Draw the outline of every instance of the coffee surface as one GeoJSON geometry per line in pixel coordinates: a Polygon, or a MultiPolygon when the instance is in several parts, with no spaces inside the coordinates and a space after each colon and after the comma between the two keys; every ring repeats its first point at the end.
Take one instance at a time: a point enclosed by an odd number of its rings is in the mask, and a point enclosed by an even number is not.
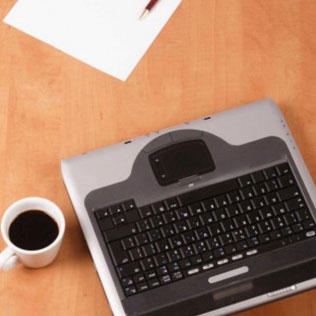
{"type": "Polygon", "coordinates": [[[47,247],[49,245],[57,238],[59,230],[56,221],[44,212],[37,210],[29,210],[24,212],[17,216],[11,224],[9,228],[9,237],[12,243],[18,247],[27,250],[36,250],[47,247]]]}

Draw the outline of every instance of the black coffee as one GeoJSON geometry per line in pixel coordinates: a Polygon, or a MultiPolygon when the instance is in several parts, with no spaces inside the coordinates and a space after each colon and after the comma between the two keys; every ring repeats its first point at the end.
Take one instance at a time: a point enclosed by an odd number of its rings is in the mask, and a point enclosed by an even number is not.
{"type": "Polygon", "coordinates": [[[9,237],[12,243],[18,247],[27,250],[37,250],[45,247],[49,245],[57,238],[59,230],[58,231],[58,226],[54,219],[42,211],[36,210],[29,210],[24,212],[17,216],[11,224],[9,228],[9,237]]]}

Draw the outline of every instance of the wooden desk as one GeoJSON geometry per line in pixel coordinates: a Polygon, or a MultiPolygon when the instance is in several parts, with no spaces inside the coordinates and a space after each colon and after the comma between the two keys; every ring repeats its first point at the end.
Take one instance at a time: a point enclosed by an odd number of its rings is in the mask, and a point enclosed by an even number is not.
{"type": "MultiPolygon", "coordinates": [[[[59,164],[61,158],[78,154],[155,130],[265,97],[273,97],[280,105],[291,128],[312,175],[316,177],[316,88],[316,4],[315,0],[185,0],[126,83],[121,82],[82,63],[4,24],[0,25],[0,216],[13,201],[28,196],[44,196],[54,201],[63,209],[67,223],[67,230],[61,252],[54,264],[44,269],[32,270],[20,267],[6,273],[0,272],[0,314],[5,316],[52,315],[79,315],[110,316],[111,312],[100,284],[79,226],[62,181],[59,164]]],[[[316,315],[316,290],[238,314],[242,316],[258,315],[303,316],[316,315]]],[[[4,17],[16,1],[10,0],[0,0],[0,19],[4,17]]],[[[0,248],[5,247],[1,237],[0,248]]]]}

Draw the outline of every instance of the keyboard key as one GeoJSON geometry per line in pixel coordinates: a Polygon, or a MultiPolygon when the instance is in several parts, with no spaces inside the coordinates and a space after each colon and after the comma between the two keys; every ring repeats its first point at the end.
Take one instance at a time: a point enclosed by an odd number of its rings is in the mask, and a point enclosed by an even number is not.
{"type": "Polygon", "coordinates": [[[266,182],[266,187],[267,187],[269,192],[271,192],[276,190],[280,187],[279,186],[276,180],[271,180],[266,182]]]}
{"type": "Polygon", "coordinates": [[[215,200],[219,208],[220,207],[225,207],[229,205],[229,201],[226,195],[221,195],[217,197],[216,196],[215,200]]]}
{"type": "Polygon", "coordinates": [[[230,203],[237,203],[241,201],[242,199],[241,195],[240,195],[239,191],[235,191],[227,193],[227,196],[230,203]]]}
{"type": "Polygon", "coordinates": [[[176,221],[177,219],[176,213],[173,211],[168,211],[170,212],[165,212],[163,215],[163,217],[166,223],[171,223],[176,221]]]}
{"type": "Polygon", "coordinates": [[[236,227],[238,228],[248,225],[248,223],[247,219],[245,215],[240,215],[238,216],[234,218],[233,217],[233,221],[236,227]]]}
{"type": "Polygon", "coordinates": [[[207,244],[209,249],[213,249],[221,246],[221,243],[218,237],[212,237],[206,240],[206,242],[207,244]]]}
{"type": "Polygon", "coordinates": [[[259,196],[251,200],[252,204],[254,209],[259,209],[265,207],[266,205],[270,205],[266,202],[268,201],[262,196],[259,196]]]}
{"type": "Polygon", "coordinates": [[[197,256],[194,256],[190,258],[190,263],[191,261],[192,266],[200,264],[203,262],[202,257],[199,255],[195,255],[197,256]]]}
{"type": "Polygon", "coordinates": [[[184,246],[179,249],[183,258],[187,258],[195,255],[196,253],[195,254],[195,250],[192,245],[188,245],[184,246]]]}
{"type": "Polygon", "coordinates": [[[159,280],[155,278],[156,279],[148,280],[147,284],[148,283],[149,288],[155,288],[160,286],[160,284],[159,280]]]}
{"type": "Polygon", "coordinates": [[[119,214],[121,215],[118,215],[112,218],[114,225],[116,226],[124,224],[127,222],[126,218],[124,214],[119,214]]]}
{"type": "Polygon", "coordinates": [[[214,259],[214,257],[212,251],[208,251],[208,252],[202,254],[202,258],[204,262],[210,261],[214,259]]]}
{"type": "Polygon", "coordinates": [[[253,247],[257,246],[260,242],[258,238],[255,236],[247,239],[247,243],[249,247],[253,247]]]}
{"type": "Polygon", "coordinates": [[[122,246],[124,250],[127,250],[136,246],[136,244],[134,238],[135,237],[129,237],[127,238],[126,238],[122,240],[121,239],[122,246]]]}
{"type": "Polygon", "coordinates": [[[160,215],[154,215],[156,216],[152,216],[149,220],[153,228],[156,228],[162,226],[164,223],[163,217],[160,215]]]}
{"type": "Polygon", "coordinates": [[[189,259],[186,259],[179,261],[180,268],[183,269],[189,268],[191,265],[191,263],[189,259]]]}
{"type": "Polygon", "coordinates": [[[160,240],[162,237],[162,235],[159,229],[152,229],[154,230],[150,230],[148,233],[150,241],[152,242],[160,240]]]}
{"type": "Polygon", "coordinates": [[[277,230],[270,232],[269,235],[271,239],[271,240],[275,240],[281,238],[282,236],[281,232],[278,230],[277,230]]]}
{"type": "Polygon", "coordinates": [[[272,208],[275,216],[280,216],[278,215],[284,214],[286,213],[286,209],[283,203],[280,203],[273,205],[272,208]]]}
{"type": "Polygon", "coordinates": [[[107,208],[102,208],[104,209],[100,209],[96,211],[95,210],[95,214],[98,219],[100,219],[104,217],[108,217],[110,214],[109,209],[107,208]]]}
{"type": "Polygon", "coordinates": [[[112,222],[111,218],[102,218],[99,222],[99,226],[101,230],[101,231],[105,231],[110,229],[114,227],[114,226],[112,222]]]}
{"type": "Polygon", "coordinates": [[[239,183],[242,188],[248,186],[252,185],[252,180],[250,176],[248,175],[243,176],[238,178],[239,183]]]}
{"type": "Polygon", "coordinates": [[[188,207],[183,207],[175,211],[176,214],[179,220],[186,219],[184,218],[188,218],[190,217],[190,213],[188,209],[186,208],[188,207]]]}
{"type": "Polygon", "coordinates": [[[172,280],[170,276],[171,275],[166,275],[162,276],[159,278],[160,282],[162,285],[167,284],[172,282],[172,280]]]}
{"type": "Polygon", "coordinates": [[[300,209],[296,211],[295,212],[295,213],[299,221],[304,221],[310,219],[310,213],[307,209],[303,208],[304,209],[300,209]]]}
{"type": "Polygon", "coordinates": [[[186,220],[188,221],[186,221],[190,230],[193,230],[198,228],[202,225],[201,224],[199,217],[192,217],[188,219],[186,220]]]}
{"type": "Polygon", "coordinates": [[[300,223],[298,223],[291,226],[291,227],[294,233],[298,233],[303,231],[304,229],[303,225],[300,223]]]}
{"type": "Polygon", "coordinates": [[[228,216],[225,209],[223,208],[219,208],[221,209],[217,209],[212,212],[212,214],[216,221],[218,221],[223,220],[228,218],[228,216]]]}
{"type": "Polygon", "coordinates": [[[307,220],[303,222],[303,225],[306,230],[310,229],[311,228],[315,227],[315,225],[314,221],[310,219],[311,220],[307,220]]]}
{"type": "Polygon", "coordinates": [[[124,289],[126,296],[130,296],[136,294],[137,292],[136,288],[134,287],[136,286],[127,286],[129,287],[125,287],[124,289]]]}
{"type": "Polygon", "coordinates": [[[179,247],[183,245],[184,243],[184,242],[181,236],[179,235],[175,235],[177,236],[172,237],[169,239],[172,247],[173,248],[179,247]]]}
{"type": "Polygon", "coordinates": [[[137,230],[134,224],[126,224],[128,225],[120,226],[119,226],[114,229],[109,230],[103,233],[106,241],[109,242],[124,238],[134,234],[138,231],[137,230]]]}
{"type": "Polygon", "coordinates": [[[163,266],[158,267],[156,270],[158,276],[160,276],[164,275],[168,273],[168,269],[166,265],[161,265],[163,266]]]}
{"type": "Polygon", "coordinates": [[[171,277],[173,281],[177,281],[183,279],[183,275],[181,271],[179,271],[171,273],[171,277]]]}
{"type": "Polygon", "coordinates": [[[293,232],[291,228],[292,227],[286,227],[282,229],[281,230],[281,234],[285,237],[291,235],[293,232]]]}
{"type": "Polygon", "coordinates": [[[148,244],[142,247],[143,252],[146,257],[154,255],[156,253],[156,249],[154,245],[155,244],[148,244]]]}
{"type": "Polygon", "coordinates": [[[190,205],[189,206],[190,212],[192,216],[195,216],[203,213],[203,209],[201,204],[199,203],[195,203],[190,205]]]}
{"type": "Polygon", "coordinates": [[[155,267],[155,263],[153,259],[153,258],[149,257],[151,258],[146,258],[141,260],[140,262],[141,268],[142,266],[143,271],[146,271],[154,268],[155,267]]]}
{"type": "MultiPolygon", "coordinates": [[[[201,240],[205,239],[209,237],[209,234],[206,227],[201,227],[203,228],[196,229],[195,232],[198,237],[199,240],[201,240]]],[[[193,234],[193,232],[189,232],[192,234],[193,234]]],[[[193,242],[196,240],[191,241],[193,242]]]]}
{"type": "Polygon", "coordinates": [[[194,243],[193,246],[195,250],[196,253],[199,254],[200,254],[207,251],[208,249],[208,248],[205,242],[204,241],[201,241],[194,243]]]}
{"type": "Polygon", "coordinates": [[[125,277],[127,278],[123,278],[121,281],[122,285],[124,288],[129,286],[133,285],[134,281],[133,283],[133,278],[131,277],[125,277]]]}
{"type": "Polygon", "coordinates": [[[140,214],[142,218],[146,218],[154,215],[155,214],[153,209],[152,209],[150,205],[146,205],[148,206],[141,207],[139,210],[140,214]]]}
{"type": "Polygon", "coordinates": [[[144,282],[137,284],[136,287],[138,291],[138,292],[142,292],[149,289],[149,287],[147,283],[145,282],[144,282]]]}
{"type": "Polygon", "coordinates": [[[149,239],[146,233],[140,233],[136,235],[135,234],[134,238],[136,242],[137,245],[140,246],[145,244],[149,242],[149,239]]]}
{"type": "Polygon", "coordinates": [[[267,180],[275,178],[279,175],[278,174],[275,168],[273,167],[269,168],[268,168],[263,171],[267,180]]]}
{"type": "Polygon", "coordinates": [[[224,246],[234,242],[232,235],[230,233],[227,233],[219,235],[219,237],[218,237],[221,243],[221,245],[223,245],[224,246]]]}
{"type": "Polygon", "coordinates": [[[173,250],[172,250],[166,253],[167,256],[170,262],[174,262],[179,260],[183,258],[182,257],[180,251],[181,250],[175,249],[173,250]]]}
{"type": "Polygon", "coordinates": [[[120,277],[123,278],[141,272],[141,270],[138,262],[132,262],[118,267],[117,270],[120,277]]]}
{"type": "Polygon", "coordinates": [[[175,233],[174,227],[170,224],[168,225],[166,225],[161,228],[161,231],[164,237],[169,237],[174,235],[175,233]]]}
{"type": "Polygon", "coordinates": [[[265,180],[264,173],[263,175],[262,171],[259,171],[252,173],[251,176],[253,183],[259,183],[264,181],[265,180]]]}
{"type": "Polygon", "coordinates": [[[239,215],[241,215],[241,211],[238,206],[239,205],[229,205],[226,209],[227,213],[229,217],[233,217],[239,215]]]}
{"type": "Polygon", "coordinates": [[[207,226],[207,227],[211,236],[214,236],[219,234],[223,232],[222,231],[221,227],[219,223],[216,223],[212,224],[207,226]]]}
{"type": "Polygon", "coordinates": [[[305,207],[305,204],[302,198],[294,198],[296,199],[292,199],[288,201],[287,201],[284,203],[288,211],[291,211],[299,209],[305,207]]]}
{"type": "MultiPolygon", "coordinates": [[[[183,234],[182,233],[183,238],[185,241],[185,243],[192,243],[198,240],[196,233],[194,231],[190,231],[188,232],[187,232],[183,234]]],[[[204,239],[203,237],[202,239],[204,239]]]]}
{"type": "Polygon", "coordinates": [[[180,205],[179,204],[178,200],[175,198],[170,198],[165,201],[167,206],[169,210],[174,210],[178,208],[179,208],[180,205]]]}
{"type": "Polygon", "coordinates": [[[141,273],[137,274],[133,276],[134,283],[138,283],[146,281],[145,280],[145,276],[141,273]]]}
{"type": "Polygon", "coordinates": [[[265,198],[267,205],[271,205],[276,203],[279,202],[278,196],[277,196],[275,192],[272,192],[270,193],[266,195],[265,194],[265,198]]]}
{"type": "MultiPolygon", "coordinates": [[[[259,198],[255,198],[251,200],[248,200],[238,203],[239,208],[241,212],[242,213],[246,213],[251,211],[255,208],[257,208],[256,204],[254,204],[254,200],[255,201],[259,198]]],[[[260,197],[259,199],[261,199],[260,197]]]]}
{"type": "Polygon", "coordinates": [[[208,199],[204,201],[203,200],[202,204],[205,210],[206,211],[215,210],[217,208],[216,203],[214,199],[208,199]]]}
{"type": "Polygon", "coordinates": [[[153,257],[156,265],[157,266],[165,265],[165,264],[169,263],[169,261],[166,255],[162,253],[160,254],[158,254],[153,257]]]}
{"type": "Polygon", "coordinates": [[[156,214],[165,212],[167,209],[163,202],[156,202],[158,203],[154,203],[152,206],[153,209],[156,214]]]}
{"type": "Polygon", "coordinates": [[[136,204],[135,204],[134,200],[131,199],[131,200],[126,201],[122,203],[123,208],[125,211],[129,210],[134,209],[136,208],[136,204]]]}
{"type": "Polygon", "coordinates": [[[262,195],[268,193],[268,191],[265,183],[259,183],[257,184],[253,187],[256,194],[257,195],[262,195]]]}
{"type": "Polygon", "coordinates": [[[186,272],[186,273],[188,276],[193,275],[199,273],[200,269],[199,271],[199,268],[193,268],[195,269],[191,269],[187,271],[186,272]]]}
{"type": "Polygon", "coordinates": [[[139,214],[137,209],[132,209],[134,210],[126,211],[125,214],[126,218],[128,222],[133,222],[139,220],[140,218],[139,214]]]}
{"type": "Polygon", "coordinates": [[[299,189],[295,186],[291,186],[293,187],[286,188],[281,190],[277,192],[277,194],[282,201],[289,200],[296,197],[300,196],[300,194],[299,189]]]}
{"type": "Polygon", "coordinates": [[[117,242],[111,243],[109,245],[109,249],[114,261],[115,265],[119,265],[128,263],[130,260],[128,252],[124,250],[122,246],[120,241],[115,241],[117,242]]]}
{"type": "Polygon", "coordinates": [[[128,252],[130,256],[133,261],[137,261],[141,259],[143,257],[143,253],[141,249],[142,248],[134,248],[128,251],[128,252]]]}
{"type": "Polygon", "coordinates": [[[291,173],[288,163],[285,163],[278,165],[276,168],[280,176],[281,175],[286,175],[291,173]]]}
{"type": "Polygon", "coordinates": [[[118,205],[114,205],[109,208],[110,214],[112,215],[119,214],[123,212],[123,208],[119,203],[118,205]]]}
{"type": "Polygon", "coordinates": [[[234,244],[230,244],[232,245],[228,245],[224,247],[224,250],[227,255],[232,254],[237,252],[237,250],[238,250],[236,245],[234,244]]]}
{"type": "Polygon", "coordinates": [[[244,200],[253,198],[255,195],[254,191],[253,191],[252,187],[246,187],[240,190],[241,195],[244,200]]]}
{"type": "Polygon", "coordinates": [[[167,239],[163,239],[163,240],[158,241],[155,243],[158,250],[158,252],[165,252],[171,249],[171,247],[167,239]]]}
{"type": "Polygon", "coordinates": [[[267,234],[261,234],[263,235],[259,235],[258,238],[260,243],[265,243],[270,241],[271,239],[271,237],[267,234]]]}
{"type": "Polygon", "coordinates": [[[240,251],[244,250],[248,248],[248,245],[246,241],[241,241],[236,244],[238,251],[240,251]]]}
{"type": "Polygon", "coordinates": [[[146,271],[144,274],[147,280],[155,278],[157,275],[155,270],[153,268],[152,270],[146,271]]]}
{"type": "Polygon", "coordinates": [[[152,228],[152,227],[148,219],[143,219],[145,220],[138,221],[136,224],[139,231],[139,232],[143,232],[152,228]]]}
{"type": "Polygon", "coordinates": [[[188,226],[185,221],[180,221],[176,223],[174,225],[177,235],[178,234],[185,232],[189,230],[188,226]]]}
{"type": "Polygon", "coordinates": [[[208,212],[201,215],[201,216],[203,224],[206,225],[214,222],[215,220],[212,214],[210,213],[212,212],[208,212]]]}
{"type": "Polygon", "coordinates": [[[295,180],[293,176],[291,175],[284,175],[286,176],[281,176],[283,177],[278,178],[278,182],[279,182],[281,188],[283,188],[291,186],[295,184],[295,180]]]}
{"type": "Polygon", "coordinates": [[[225,255],[225,251],[224,248],[216,248],[218,249],[214,249],[213,252],[215,258],[219,258],[224,256],[225,255]]]}

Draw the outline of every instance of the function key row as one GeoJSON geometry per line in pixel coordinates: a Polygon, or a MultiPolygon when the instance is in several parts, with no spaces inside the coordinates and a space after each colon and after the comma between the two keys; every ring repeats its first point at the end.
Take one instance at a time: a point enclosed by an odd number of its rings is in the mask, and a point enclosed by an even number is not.
{"type": "Polygon", "coordinates": [[[134,200],[130,199],[130,200],[123,202],[119,204],[111,205],[113,206],[101,208],[95,211],[95,215],[99,220],[105,217],[113,216],[114,215],[118,215],[130,210],[135,209],[136,207],[134,200]]]}

